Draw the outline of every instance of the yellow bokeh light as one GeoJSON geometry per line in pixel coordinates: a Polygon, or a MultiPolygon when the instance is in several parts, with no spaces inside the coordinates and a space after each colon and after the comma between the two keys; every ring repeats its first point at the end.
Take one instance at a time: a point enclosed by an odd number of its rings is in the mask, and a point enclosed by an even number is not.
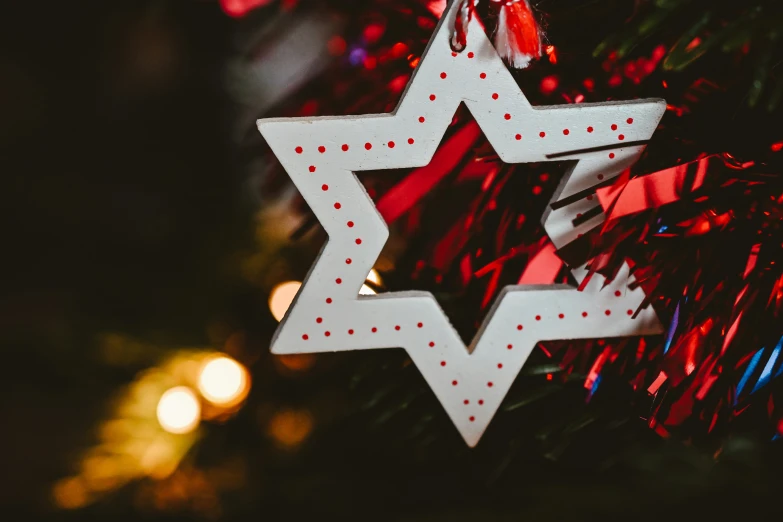
{"type": "Polygon", "coordinates": [[[52,492],[56,505],[61,508],[66,509],[76,509],[84,506],[89,501],[87,489],[81,479],[77,477],[73,477],[60,480],[54,486],[52,492]]]}
{"type": "Polygon", "coordinates": [[[162,428],[169,433],[178,434],[184,434],[193,431],[199,424],[201,409],[200,404],[194,392],[188,387],[181,386],[167,390],[161,397],[157,406],[157,418],[162,428]]]}
{"type": "Polygon", "coordinates": [[[272,314],[277,321],[281,321],[301,286],[301,282],[293,281],[289,281],[277,285],[272,291],[269,298],[269,307],[272,314]]]}
{"type": "Polygon", "coordinates": [[[198,388],[201,394],[211,403],[222,406],[229,406],[237,404],[246,397],[248,389],[248,376],[244,367],[236,361],[226,356],[220,356],[210,359],[202,368],[198,380],[198,388]]]}
{"type": "Polygon", "coordinates": [[[381,279],[379,274],[375,269],[371,269],[366,279],[366,280],[371,282],[375,284],[376,285],[380,285],[381,283],[381,279]]]}

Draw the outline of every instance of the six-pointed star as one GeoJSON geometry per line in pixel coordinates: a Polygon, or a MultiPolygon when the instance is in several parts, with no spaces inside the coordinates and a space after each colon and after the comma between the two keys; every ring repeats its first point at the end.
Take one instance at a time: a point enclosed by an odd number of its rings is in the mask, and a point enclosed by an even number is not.
{"type": "MultiPolygon", "coordinates": [[[[387,240],[388,228],[353,172],[357,171],[420,167],[429,163],[459,104],[464,102],[503,161],[509,163],[579,160],[563,180],[544,219],[544,227],[557,249],[575,239],[577,235],[599,225],[604,218],[591,197],[595,186],[616,176],[637,160],[666,108],[663,99],[534,108],[530,105],[495,50],[477,19],[471,22],[468,44],[463,53],[453,53],[449,45],[457,4],[450,3],[397,109],[391,114],[338,117],[259,120],[258,127],[330,237],[273,339],[272,352],[282,354],[404,347],[470,447],[476,445],[536,343],[545,340],[627,336],[659,333],[661,328],[653,310],[649,307],[632,316],[645,297],[641,289],[630,290],[627,267],[610,283],[595,275],[582,291],[566,285],[515,286],[504,288],[471,345],[466,347],[430,293],[413,291],[359,297],[359,290],[387,240]]],[[[584,267],[575,267],[572,274],[580,283],[586,274],[584,267]]]]}

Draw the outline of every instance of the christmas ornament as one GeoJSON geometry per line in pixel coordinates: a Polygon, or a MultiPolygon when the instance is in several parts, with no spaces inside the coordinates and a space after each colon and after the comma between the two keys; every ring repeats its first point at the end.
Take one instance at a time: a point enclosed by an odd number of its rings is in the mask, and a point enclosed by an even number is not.
{"type": "Polygon", "coordinates": [[[534,346],[538,341],[658,334],[662,328],[652,308],[640,308],[646,297],[640,288],[635,288],[626,264],[611,282],[579,265],[571,271],[580,288],[563,285],[527,285],[504,288],[471,345],[466,347],[431,294],[413,291],[360,297],[359,291],[388,237],[388,228],[355,175],[355,171],[419,167],[429,163],[458,106],[464,102],[501,159],[508,163],[578,160],[562,181],[542,222],[555,247],[561,249],[603,222],[604,213],[594,193],[636,162],[666,108],[663,99],[532,108],[474,16],[466,24],[464,49],[456,53],[450,44],[461,3],[450,3],[396,111],[390,114],[341,117],[265,119],[258,122],[259,129],[330,237],[273,339],[272,352],[284,354],[404,347],[470,447],[478,442],[534,346]]]}

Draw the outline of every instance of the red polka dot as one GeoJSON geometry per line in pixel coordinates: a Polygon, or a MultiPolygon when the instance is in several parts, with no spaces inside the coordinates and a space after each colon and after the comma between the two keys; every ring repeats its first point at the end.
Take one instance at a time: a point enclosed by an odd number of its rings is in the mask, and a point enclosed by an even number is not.
{"type": "Polygon", "coordinates": [[[496,100],[500,97],[499,96],[498,93],[493,93],[492,96],[493,99],[496,100]]]}
{"type": "Polygon", "coordinates": [[[347,258],[345,262],[345,263],[350,265],[352,263],[352,259],[351,258],[347,258]]]}
{"type": "Polygon", "coordinates": [[[469,417],[469,421],[472,422],[476,421],[475,420],[475,418],[476,417],[473,416],[469,417]]]}
{"type": "Polygon", "coordinates": [[[563,134],[567,136],[568,135],[570,134],[570,130],[568,129],[564,129],[563,132],[563,134]]]}
{"type": "Polygon", "coordinates": [[[329,185],[323,184],[321,188],[322,188],[322,191],[328,191],[329,187],[327,186],[329,185]]]}
{"type": "Polygon", "coordinates": [[[390,148],[394,148],[396,144],[395,143],[394,141],[392,141],[388,142],[389,149],[390,148]]]}
{"type": "Polygon", "coordinates": [[[307,334],[303,334],[302,337],[303,340],[308,340],[309,338],[309,336],[307,334]]]}
{"type": "Polygon", "coordinates": [[[453,380],[452,383],[453,386],[457,386],[458,382],[457,380],[453,380]]]}
{"type": "Polygon", "coordinates": [[[300,146],[299,146],[295,148],[295,152],[298,154],[302,154],[303,152],[303,148],[300,146]]]}
{"type": "Polygon", "coordinates": [[[347,224],[348,227],[351,228],[354,226],[354,222],[352,221],[348,221],[347,224]]]}
{"type": "Polygon", "coordinates": [[[611,126],[611,130],[616,131],[618,127],[616,124],[612,124],[611,126]]]}
{"type": "Polygon", "coordinates": [[[372,327],[371,331],[374,333],[378,332],[377,331],[377,327],[372,327]]]}
{"type": "Polygon", "coordinates": [[[540,321],[541,320],[541,316],[539,315],[538,314],[535,318],[536,321],[540,321]]]}
{"type": "Polygon", "coordinates": [[[484,403],[483,399],[480,399],[478,402],[479,405],[483,405],[484,403]]]}
{"type": "Polygon", "coordinates": [[[332,334],[328,331],[325,331],[324,334],[327,338],[328,337],[332,334]]]}
{"type": "Polygon", "coordinates": [[[420,123],[424,123],[425,122],[425,118],[422,116],[420,117],[418,118],[420,119],[418,119],[420,123]]]}
{"type": "Polygon", "coordinates": [[[321,317],[317,317],[319,318],[316,318],[316,322],[320,324],[321,322],[322,324],[323,319],[321,317]]]}
{"type": "Polygon", "coordinates": [[[431,94],[429,97],[430,101],[434,101],[436,99],[436,95],[435,94],[431,94]]]}
{"type": "Polygon", "coordinates": [[[469,400],[467,399],[466,398],[463,402],[463,404],[467,405],[469,404],[469,400]]]}
{"type": "Polygon", "coordinates": [[[588,133],[592,133],[594,130],[592,126],[588,126],[590,127],[587,127],[587,131],[588,133]]]}
{"type": "Polygon", "coordinates": [[[622,295],[621,291],[618,290],[614,292],[614,294],[616,297],[620,297],[622,295]]]}
{"type": "Polygon", "coordinates": [[[365,149],[367,150],[371,150],[372,148],[372,144],[368,142],[366,143],[365,144],[365,149]]]}
{"type": "Polygon", "coordinates": [[[482,72],[480,75],[481,80],[482,79],[486,79],[487,76],[486,73],[482,72]]]}
{"type": "Polygon", "coordinates": [[[520,331],[523,329],[523,325],[519,324],[518,326],[517,324],[517,330],[520,331]]]}
{"type": "Polygon", "coordinates": [[[309,172],[314,173],[316,171],[316,167],[314,166],[309,166],[309,172]]]}
{"type": "Polygon", "coordinates": [[[323,146],[319,146],[318,149],[319,152],[323,154],[324,152],[325,154],[326,148],[323,146]]]}
{"type": "Polygon", "coordinates": [[[489,387],[493,387],[494,383],[493,385],[493,381],[492,383],[491,381],[487,383],[488,388],[489,387]]]}
{"type": "Polygon", "coordinates": [[[327,304],[331,304],[333,302],[332,299],[333,298],[326,298],[326,302],[327,304]]]}
{"type": "Polygon", "coordinates": [[[457,52],[453,52],[451,53],[453,57],[455,57],[459,54],[457,52]]]}
{"type": "Polygon", "coordinates": [[[629,118],[626,120],[628,125],[633,124],[634,121],[633,118],[629,118]]]}
{"type": "Polygon", "coordinates": [[[507,349],[511,350],[513,347],[513,345],[512,344],[508,344],[507,347],[507,349]]]}
{"type": "Polygon", "coordinates": [[[625,138],[626,137],[622,134],[621,133],[618,137],[618,140],[623,141],[625,138]]]}
{"type": "Polygon", "coordinates": [[[398,331],[402,328],[398,325],[396,325],[395,328],[396,331],[398,331]]]}
{"type": "Polygon", "coordinates": [[[356,244],[358,245],[362,244],[362,240],[359,238],[358,237],[355,241],[356,244]]]}
{"type": "Polygon", "coordinates": [[[507,113],[504,116],[504,117],[506,120],[510,120],[511,119],[511,115],[507,113]]]}
{"type": "Polygon", "coordinates": [[[429,347],[431,347],[431,348],[435,346],[435,343],[431,341],[431,342],[428,343],[429,347]]]}
{"type": "Polygon", "coordinates": [[[565,318],[564,317],[564,314],[561,313],[557,316],[561,319],[565,318]]]}
{"type": "Polygon", "coordinates": [[[335,281],[338,285],[342,283],[342,279],[341,278],[337,278],[335,281]]]}
{"type": "Polygon", "coordinates": [[[605,177],[601,174],[599,174],[598,176],[597,174],[597,179],[599,180],[603,180],[604,178],[605,177]]]}
{"type": "Polygon", "coordinates": [[[338,202],[337,202],[334,204],[334,208],[338,210],[341,209],[341,204],[338,202]]]}
{"type": "Polygon", "coordinates": [[[446,365],[446,361],[441,361],[440,365],[443,367],[447,366],[446,365]]]}
{"type": "Polygon", "coordinates": [[[539,134],[540,137],[543,138],[546,136],[546,133],[542,131],[539,134]]]}
{"type": "Polygon", "coordinates": [[[522,139],[522,135],[520,134],[516,134],[515,139],[518,141],[522,139]]]}
{"type": "Polygon", "coordinates": [[[348,151],[349,149],[349,145],[345,144],[343,144],[341,148],[342,148],[343,151],[348,151]]]}
{"type": "Polygon", "coordinates": [[[611,314],[611,310],[605,310],[605,314],[606,316],[610,316],[611,314]]]}
{"type": "Polygon", "coordinates": [[[497,367],[499,368],[497,369],[501,369],[503,368],[503,364],[502,363],[498,363],[497,367]]]}
{"type": "Polygon", "coordinates": [[[614,153],[610,153],[609,156],[610,159],[614,159],[615,158],[615,154],[614,153]]]}
{"type": "Polygon", "coordinates": [[[408,143],[412,145],[413,143],[414,145],[414,139],[412,138],[408,138],[408,143]]]}
{"type": "Polygon", "coordinates": [[[585,311],[583,312],[582,313],[582,317],[587,317],[588,315],[589,314],[585,311]]]}
{"type": "Polygon", "coordinates": [[[475,58],[473,57],[475,56],[474,52],[469,52],[468,55],[467,55],[469,59],[475,58]]]}
{"type": "Polygon", "coordinates": [[[348,332],[349,335],[353,335],[354,334],[354,330],[353,329],[349,329],[348,332]]]}
{"type": "Polygon", "coordinates": [[[446,79],[447,77],[447,73],[443,72],[440,75],[441,79],[446,79]]]}
{"type": "Polygon", "coordinates": [[[417,325],[418,328],[422,328],[423,327],[423,323],[419,322],[417,325]]]}

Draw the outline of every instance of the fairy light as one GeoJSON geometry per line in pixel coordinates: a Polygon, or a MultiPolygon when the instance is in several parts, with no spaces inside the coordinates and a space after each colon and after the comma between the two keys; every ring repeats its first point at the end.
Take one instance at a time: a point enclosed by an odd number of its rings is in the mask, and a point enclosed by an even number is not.
{"type": "Polygon", "coordinates": [[[272,314],[277,321],[281,321],[301,286],[301,282],[293,281],[288,281],[277,285],[272,291],[269,298],[269,307],[272,314]]]}
{"type": "Polygon", "coordinates": [[[246,397],[248,390],[248,374],[244,367],[235,360],[225,356],[220,356],[210,359],[201,369],[198,380],[198,389],[202,396],[215,405],[224,406],[236,405],[246,397]]]}
{"type": "Polygon", "coordinates": [[[199,402],[194,392],[190,388],[183,386],[168,389],[161,397],[157,406],[157,419],[163,429],[169,433],[178,434],[185,434],[194,430],[199,424],[201,410],[199,402]]]}

